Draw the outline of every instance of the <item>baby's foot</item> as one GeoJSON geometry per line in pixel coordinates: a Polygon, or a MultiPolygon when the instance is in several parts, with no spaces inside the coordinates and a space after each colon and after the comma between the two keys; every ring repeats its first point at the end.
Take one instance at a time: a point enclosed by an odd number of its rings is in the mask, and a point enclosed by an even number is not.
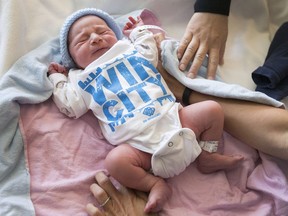
{"type": "Polygon", "coordinates": [[[144,210],[146,212],[144,213],[153,212],[159,212],[163,207],[164,203],[168,200],[171,195],[172,192],[170,188],[163,179],[159,179],[156,183],[152,188],[149,194],[148,200],[144,210]]]}
{"type": "Polygon", "coordinates": [[[217,153],[210,153],[206,151],[203,150],[197,159],[198,170],[199,169],[201,173],[211,173],[220,170],[227,170],[235,168],[244,158],[243,156],[233,155],[235,156],[230,156],[224,155],[217,153]]]}

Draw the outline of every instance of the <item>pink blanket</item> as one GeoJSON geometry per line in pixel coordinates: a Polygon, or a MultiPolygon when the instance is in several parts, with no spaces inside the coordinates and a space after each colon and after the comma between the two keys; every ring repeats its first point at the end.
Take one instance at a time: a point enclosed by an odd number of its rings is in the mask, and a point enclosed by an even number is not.
{"type": "MultiPolygon", "coordinates": [[[[94,174],[103,168],[103,161],[107,153],[113,147],[103,139],[97,120],[91,112],[78,119],[70,119],[60,113],[51,99],[43,103],[36,105],[22,105],[20,126],[23,134],[26,151],[27,165],[30,171],[31,179],[31,196],[37,216],[46,215],[65,215],[81,216],[86,215],[84,207],[89,201],[96,202],[92,197],[88,187],[94,182],[94,174]]],[[[194,164],[190,165],[185,172],[171,179],[167,180],[173,189],[173,195],[166,205],[160,215],[165,216],[180,216],[191,215],[195,216],[214,215],[253,216],[257,215],[266,216],[277,215],[286,216],[288,211],[288,186],[286,177],[282,171],[283,167],[287,167],[287,163],[258,152],[224,132],[222,149],[223,154],[240,154],[246,157],[244,161],[238,168],[227,172],[221,171],[206,175],[199,173],[194,164]]]]}

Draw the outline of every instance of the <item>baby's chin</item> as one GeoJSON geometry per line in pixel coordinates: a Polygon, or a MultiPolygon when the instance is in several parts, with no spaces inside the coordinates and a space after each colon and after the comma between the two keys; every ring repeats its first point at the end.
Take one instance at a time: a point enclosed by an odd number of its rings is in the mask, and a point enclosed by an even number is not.
{"type": "Polygon", "coordinates": [[[96,57],[96,59],[95,60],[99,58],[107,52],[110,48],[101,48],[97,50],[92,54],[92,55],[96,57]]]}
{"type": "Polygon", "coordinates": [[[92,63],[102,57],[109,49],[110,48],[102,48],[92,53],[88,61],[84,63],[81,64],[77,63],[78,68],[83,69],[84,69],[92,63]]]}
{"type": "Polygon", "coordinates": [[[99,49],[95,51],[91,54],[91,60],[93,60],[89,63],[91,63],[96,60],[103,56],[110,48],[102,48],[100,49],[99,49]]]}

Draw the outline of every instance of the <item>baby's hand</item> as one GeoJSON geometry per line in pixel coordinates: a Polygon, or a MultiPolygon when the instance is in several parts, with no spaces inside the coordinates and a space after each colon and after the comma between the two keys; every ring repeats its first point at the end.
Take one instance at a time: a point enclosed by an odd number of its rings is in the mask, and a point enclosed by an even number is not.
{"type": "Polygon", "coordinates": [[[60,73],[66,76],[68,76],[68,72],[64,66],[59,64],[59,63],[52,62],[49,66],[48,69],[48,75],[50,75],[56,73],[60,73]]]}
{"type": "Polygon", "coordinates": [[[158,33],[155,33],[153,36],[155,41],[156,41],[158,52],[158,59],[160,60],[162,58],[161,55],[161,51],[162,53],[161,48],[161,43],[164,39],[165,41],[165,34],[162,32],[158,33]]]}
{"type": "Polygon", "coordinates": [[[136,27],[144,25],[144,23],[142,19],[138,16],[136,21],[133,17],[129,17],[130,22],[127,22],[123,29],[123,34],[128,37],[129,37],[129,36],[133,29],[137,28],[136,27]]]}

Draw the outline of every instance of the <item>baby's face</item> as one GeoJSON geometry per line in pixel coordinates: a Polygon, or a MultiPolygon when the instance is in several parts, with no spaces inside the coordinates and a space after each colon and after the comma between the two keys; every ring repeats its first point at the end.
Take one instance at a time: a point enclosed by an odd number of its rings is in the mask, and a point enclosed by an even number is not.
{"type": "Polygon", "coordinates": [[[115,34],[108,26],[105,21],[98,17],[93,15],[89,15],[80,18],[71,26],[68,37],[68,48],[71,56],[77,65],[79,67],[83,69],[87,66],[92,62],[97,59],[109,50],[118,40],[115,34]]]}

